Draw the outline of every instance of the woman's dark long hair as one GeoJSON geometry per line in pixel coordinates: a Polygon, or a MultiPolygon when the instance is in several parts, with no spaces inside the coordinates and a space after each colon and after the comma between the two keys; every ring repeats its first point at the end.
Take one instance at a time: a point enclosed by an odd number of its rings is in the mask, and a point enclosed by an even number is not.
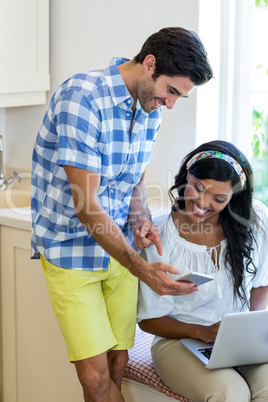
{"type": "Polygon", "coordinates": [[[226,267],[228,262],[233,277],[234,287],[234,297],[239,298],[242,302],[243,306],[249,303],[247,299],[246,292],[243,282],[245,270],[252,275],[256,275],[256,268],[252,260],[251,253],[253,249],[254,235],[254,229],[259,227],[258,219],[252,206],[253,188],[253,176],[251,167],[246,157],[233,144],[221,140],[204,143],[186,156],[183,161],[180,169],[178,173],[175,177],[175,182],[169,191],[169,195],[173,203],[173,210],[185,209],[184,191],[187,183],[186,179],[188,172],[198,179],[211,179],[217,181],[227,181],[231,180],[233,191],[232,198],[225,208],[220,212],[219,217],[227,243],[227,249],[225,257],[226,267]],[[202,159],[196,162],[187,170],[186,166],[188,161],[196,154],[202,151],[218,151],[230,156],[240,164],[246,175],[246,182],[243,189],[239,176],[231,165],[227,162],[221,159],[213,158],[202,159]],[[177,190],[177,197],[173,196],[173,190],[177,190]]]}

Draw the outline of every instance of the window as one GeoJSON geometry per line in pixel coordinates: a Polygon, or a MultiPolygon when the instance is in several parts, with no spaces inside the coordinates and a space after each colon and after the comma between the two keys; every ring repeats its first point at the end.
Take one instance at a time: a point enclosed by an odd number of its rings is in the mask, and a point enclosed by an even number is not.
{"type": "Polygon", "coordinates": [[[255,197],[261,200],[268,206],[268,53],[267,49],[268,25],[268,0],[222,0],[218,2],[211,0],[199,2],[200,10],[199,34],[207,49],[210,61],[213,67],[215,79],[204,86],[197,96],[197,118],[196,141],[197,145],[216,138],[232,142],[245,154],[252,164],[255,181],[255,197]]]}
{"type": "Polygon", "coordinates": [[[266,41],[268,36],[268,0],[256,0],[255,4],[253,20],[252,47],[252,66],[251,89],[251,106],[252,114],[251,137],[251,162],[253,167],[255,179],[255,196],[262,201],[268,206],[268,54],[266,41]]]}

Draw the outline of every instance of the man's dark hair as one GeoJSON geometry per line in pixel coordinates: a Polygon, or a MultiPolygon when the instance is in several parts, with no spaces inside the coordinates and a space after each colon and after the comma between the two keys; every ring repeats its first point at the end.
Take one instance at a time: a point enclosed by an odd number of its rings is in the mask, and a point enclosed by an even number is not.
{"type": "Polygon", "coordinates": [[[201,85],[209,81],[213,77],[213,72],[207,58],[207,53],[199,37],[195,32],[179,27],[171,27],[169,28],[164,28],[150,36],[143,45],[141,50],[133,60],[137,63],[142,63],[147,55],[151,54],[155,56],[156,62],[153,78],[157,79],[160,75],[189,77],[192,82],[196,85],[201,85]]]}

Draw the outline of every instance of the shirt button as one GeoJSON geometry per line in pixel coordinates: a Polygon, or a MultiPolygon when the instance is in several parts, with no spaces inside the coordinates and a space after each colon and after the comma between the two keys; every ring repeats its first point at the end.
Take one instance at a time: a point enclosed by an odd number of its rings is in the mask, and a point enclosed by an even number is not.
{"type": "Polygon", "coordinates": [[[133,102],[130,100],[128,100],[127,103],[130,104],[133,102]]]}
{"type": "Polygon", "coordinates": [[[130,115],[131,114],[127,112],[126,115],[127,116],[129,117],[130,115]]]}

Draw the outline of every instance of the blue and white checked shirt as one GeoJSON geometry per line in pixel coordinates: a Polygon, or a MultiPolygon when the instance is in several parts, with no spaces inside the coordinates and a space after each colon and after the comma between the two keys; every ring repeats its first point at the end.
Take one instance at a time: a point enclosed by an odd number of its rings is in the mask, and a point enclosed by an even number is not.
{"type": "Polygon", "coordinates": [[[96,242],[81,223],[75,214],[71,189],[63,165],[70,165],[100,174],[99,199],[103,208],[121,228],[127,223],[129,205],[134,186],[139,182],[144,171],[150,160],[162,114],[161,110],[156,110],[149,114],[142,109],[138,101],[131,136],[129,132],[132,113],[133,99],[127,89],[117,67],[128,59],[114,58],[108,68],[74,75],[60,86],[52,98],[36,140],[33,153],[32,178],[32,220],[33,224],[32,245],[32,258],[39,258],[39,253],[56,266],[67,268],[87,270],[97,270],[108,269],[109,255],[96,242]]]}

